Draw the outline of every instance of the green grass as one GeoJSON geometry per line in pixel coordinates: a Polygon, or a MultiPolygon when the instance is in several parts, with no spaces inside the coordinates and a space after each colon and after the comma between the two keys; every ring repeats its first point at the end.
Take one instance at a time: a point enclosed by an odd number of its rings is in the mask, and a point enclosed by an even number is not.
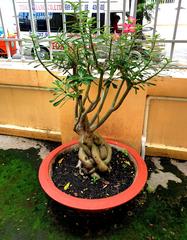
{"type": "MultiPolygon", "coordinates": [[[[179,175],[183,182],[182,184],[169,183],[169,190],[162,189],[161,187],[154,193],[150,193],[145,191],[134,200],[125,206],[114,211],[101,216],[97,215],[92,216],[79,214],[57,206],[49,200],[42,191],[39,185],[37,176],[40,159],[37,150],[33,148],[28,150],[0,150],[0,240],[63,240],[80,239],[133,240],[187,240],[187,212],[186,208],[187,204],[186,200],[187,182],[185,176],[179,175]]],[[[177,174],[181,174],[178,170],[177,174]]]]}

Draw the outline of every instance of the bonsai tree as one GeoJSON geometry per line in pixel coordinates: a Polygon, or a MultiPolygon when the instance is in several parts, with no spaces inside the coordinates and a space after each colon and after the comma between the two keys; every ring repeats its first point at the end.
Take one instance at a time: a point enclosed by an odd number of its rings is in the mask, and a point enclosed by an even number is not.
{"type": "Polygon", "coordinates": [[[79,5],[70,3],[73,5],[73,17],[75,21],[71,24],[73,34],[69,35],[66,33],[59,32],[56,36],[51,39],[63,50],[57,52],[53,52],[53,56],[51,60],[41,60],[38,53],[39,44],[39,40],[36,36],[32,36],[35,52],[39,62],[54,78],[54,86],[53,91],[54,97],[51,101],[55,107],[63,104],[70,99],[75,101],[74,117],[75,115],[74,130],[80,137],[78,154],[79,162],[78,166],[83,170],[84,174],[89,174],[95,177],[99,178],[99,172],[105,172],[110,170],[110,164],[112,152],[111,148],[101,136],[95,131],[109,118],[111,114],[118,110],[128,95],[130,91],[134,90],[136,94],[139,89],[143,89],[147,85],[154,85],[151,81],[153,77],[160,73],[168,64],[169,60],[161,55],[161,50],[157,43],[158,39],[157,35],[148,38],[144,41],[139,40],[139,36],[142,26],[136,25],[130,22],[129,32],[126,31],[120,35],[111,34],[109,29],[105,28],[100,34],[96,34],[98,29],[93,28],[96,19],[88,17],[88,11],[79,11],[79,5]],[[113,99],[110,99],[110,105],[107,110],[103,111],[103,108],[107,99],[111,88],[114,88],[115,92],[113,99]],[[92,87],[96,88],[97,92],[93,99],[90,97],[90,91],[92,87]]]}

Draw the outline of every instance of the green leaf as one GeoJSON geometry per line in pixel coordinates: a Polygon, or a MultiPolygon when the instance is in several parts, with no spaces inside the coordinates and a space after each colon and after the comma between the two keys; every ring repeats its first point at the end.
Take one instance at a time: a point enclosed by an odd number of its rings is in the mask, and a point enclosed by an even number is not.
{"type": "Polygon", "coordinates": [[[142,86],[144,85],[137,85],[143,90],[144,90],[146,89],[142,86]]]}
{"type": "Polygon", "coordinates": [[[152,86],[156,86],[156,84],[155,83],[147,82],[148,87],[149,85],[152,86]]]}
{"type": "Polygon", "coordinates": [[[139,89],[138,87],[134,86],[133,87],[135,91],[135,93],[136,95],[139,89]]]}
{"type": "Polygon", "coordinates": [[[55,106],[55,107],[62,103],[62,101],[63,101],[65,97],[63,98],[61,98],[61,99],[54,103],[53,102],[53,106],[55,106]]]}
{"type": "Polygon", "coordinates": [[[124,149],[123,152],[125,156],[129,156],[128,150],[124,149]]]}
{"type": "Polygon", "coordinates": [[[36,65],[33,67],[36,68],[42,65],[40,64],[36,65]]]}

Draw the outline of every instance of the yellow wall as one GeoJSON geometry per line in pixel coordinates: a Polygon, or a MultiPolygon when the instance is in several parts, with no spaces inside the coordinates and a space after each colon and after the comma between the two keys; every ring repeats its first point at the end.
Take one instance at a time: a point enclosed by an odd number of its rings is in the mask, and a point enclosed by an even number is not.
{"type": "MultiPolygon", "coordinates": [[[[133,91],[123,104],[121,108],[117,110],[99,130],[102,135],[128,144],[140,151],[145,109],[149,101],[146,137],[147,137],[146,149],[146,153],[150,155],[159,155],[170,156],[183,159],[187,159],[187,102],[183,99],[187,99],[187,79],[183,78],[161,77],[157,77],[157,86],[146,89],[146,91],[140,91],[136,96],[133,91]],[[164,97],[164,99],[149,99],[150,96],[157,97],[164,97]],[[166,97],[178,98],[171,101],[166,97]]],[[[48,89],[51,85],[51,76],[44,71],[34,70],[27,70],[5,69],[0,69],[0,133],[5,134],[23,136],[37,138],[54,140],[66,142],[77,136],[72,132],[73,120],[73,102],[68,102],[61,108],[54,108],[49,101],[52,96],[48,89]]],[[[92,90],[92,97],[96,95],[94,87],[92,90]]],[[[113,93],[111,91],[109,101],[112,99],[113,93]]]]}
{"type": "Polygon", "coordinates": [[[1,69],[0,72],[0,133],[14,135],[54,140],[61,140],[60,126],[60,122],[59,109],[53,107],[49,102],[51,95],[48,89],[50,85],[50,76],[46,72],[42,71],[20,70],[5,69],[1,69]]]}
{"type": "MultiPolygon", "coordinates": [[[[74,103],[70,101],[63,106],[63,108],[54,108],[49,100],[52,96],[50,92],[46,88],[51,86],[51,77],[44,71],[1,69],[0,74],[0,133],[39,138],[55,140],[59,140],[61,138],[63,142],[66,142],[73,138],[78,137],[72,132],[73,124],[73,111],[72,106],[74,103]]],[[[116,111],[104,125],[98,130],[102,135],[131,145],[139,151],[141,144],[141,138],[144,114],[144,110],[146,97],[145,93],[142,92],[136,96],[133,92],[128,96],[127,100],[120,109],[116,111]]],[[[95,89],[93,89],[92,96],[93,98],[95,95],[95,89]]],[[[110,95],[110,99],[112,98],[113,94],[111,91],[110,95]]]]}
{"type": "Polygon", "coordinates": [[[157,86],[149,88],[147,92],[147,96],[152,96],[153,98],[150,97],[149,102],[148,131],[147,129],[147,154],[154,155],[158,155],[172,157],[187,160],[187,78],[158,77],[157,80],[157,86]]]}

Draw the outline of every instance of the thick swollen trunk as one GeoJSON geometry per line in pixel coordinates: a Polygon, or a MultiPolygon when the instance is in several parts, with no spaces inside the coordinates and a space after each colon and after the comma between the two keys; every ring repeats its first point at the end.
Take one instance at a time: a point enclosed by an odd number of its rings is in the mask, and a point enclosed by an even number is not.
{"type": "Polygon", "coordinates": [[[88,119],[86,118],[80,122],[79,123],[76,128],[76,132],[79,134],[80,138],[80,144],[78,156],[81,164],[78,164],[78,165],[84,174],[89,174],[98,178],[99,178],[99,172],[104,172],[109,171],[109,164],[111,160],[112,152],[111,146],[107,144],[105,140],[98,134],[91,132],[89,126],[88,119]]]}

